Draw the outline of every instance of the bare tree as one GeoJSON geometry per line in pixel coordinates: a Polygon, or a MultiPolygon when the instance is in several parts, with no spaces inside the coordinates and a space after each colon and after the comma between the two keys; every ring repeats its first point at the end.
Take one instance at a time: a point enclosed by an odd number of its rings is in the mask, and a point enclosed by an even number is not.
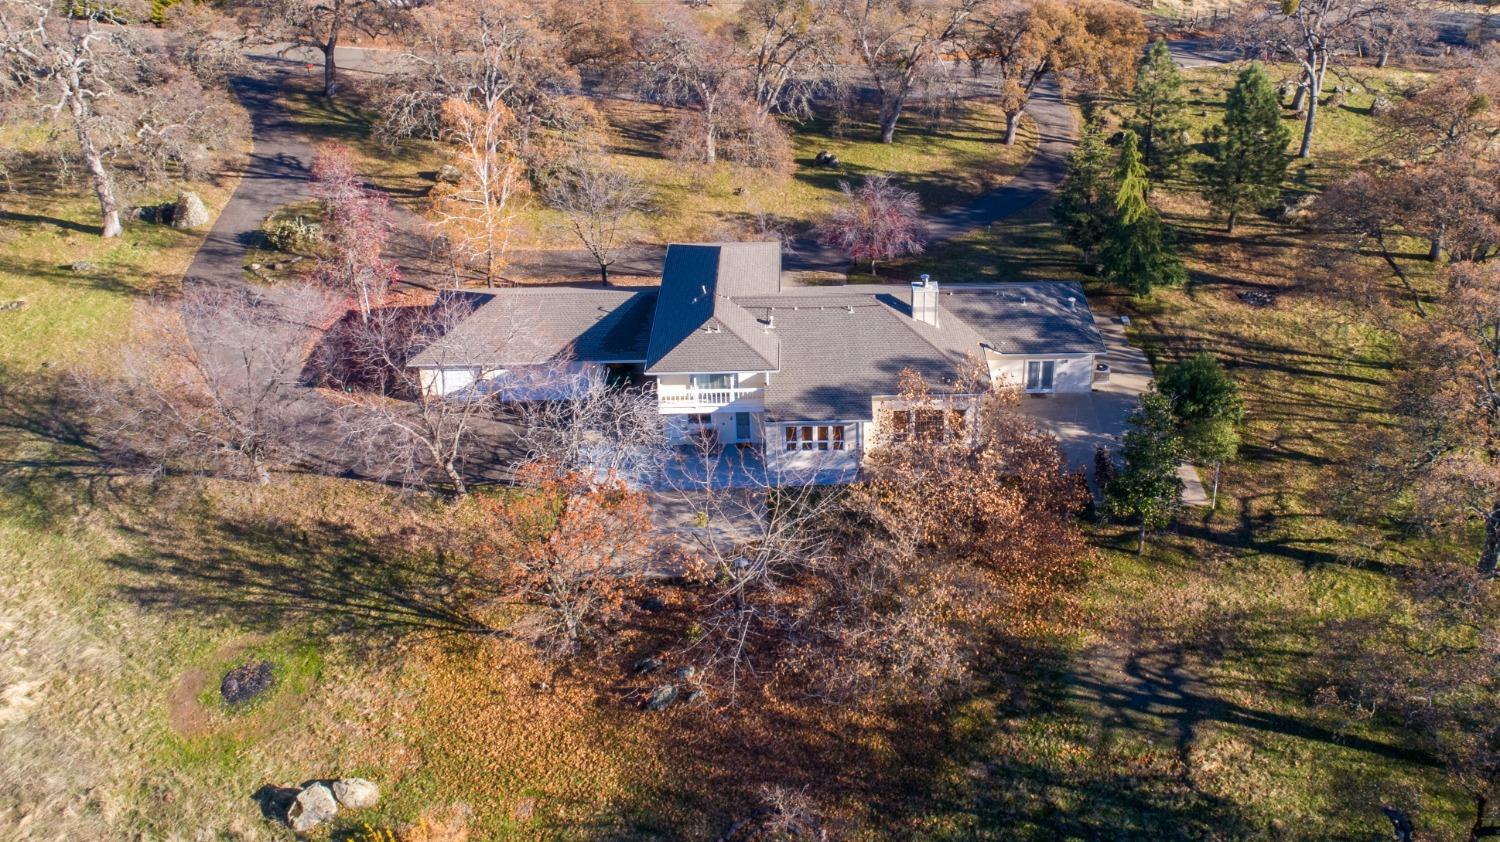
{"type": "Polygon", "coordinates": [[[439,185],[431,195],[434,224],[462,260],[480,264],[487,286],[494,286],[502,271],[515,225],[517,205],[529,188],[513,145],[514,116],[508,107],[499,100],[484,108],[464,100],[451,99],[443,107],[444,137],[455,147],[454,161],[461,177],[454,185],[439,185]]]}
{"type": "Polygon", "coordinates": [[[703,30],[690,16],[677,14],[664,17],[657,29],[642,37],[638,50],[641,56],[639,84],[647,95],[666,105],[688,109],[690,115],[678,120],[677,132],[696,136],[696,157],[709,164],[718,160],[720,139],[727,131],[738,107],[746,101],[749,82],[745,68],[738,62],[729,43],[703,30]]]}
{"type": "Polygon", "coordinates": [[[828,87],[836,70],[836,58],[840,40],[834,26],[835,18],[830,0],[750,0],[741,6],[735,20],[734,31],[737,48],[750,68],[752,97],[762,114],[779,113],[800,117],[810,115],[813,97],[828,87]]]}
{"type": "Polygon", "coordinates": [[[1377,68],[1386,68],[1393,57],[1401,58],[1410,54],[1418,47],[1430,44],[1436,40],[1437,32],[1433,20],[1433,8],[1424,0],[1412,0],[1399,6],[1389,6],[1379,9],[1372,19],[1361,51],[1374,55],[1377,68]]]}
{"type": "Polygon", "coordinates": [[[382,192],[366,187],[356,173],[352,157],[347,148],[335,143],[325,145],[318,150],[311,169],[312,191],[321,203],[322,237],[328,252],[318,261],[317,276],[332,288],[345,290],[354,295],[362,318],[368,319],[373,308],[398,278],[397,267],[383,257],[384,247],[392,231],[388,197],[382,192]]]}
{"type": "Polygon", "coordinates": [[[942,58],[944,51],[954,44],[965,24],[984,0],[839,0],[839,14],[853,41],[854,49],[879,97],[879,129],[881,143],[891,143],[908,99],[925,66],[942,58]]]}
{"type": "Polygon", "coordinates": [[[565,214],[576,236],[598,265],[602,283],[609,285],[609,268],[616,260],[630,221],[649,207],[651,196],[645,184],[626,173],[610,169],[601,163],[584,165],[560,177],[546,195],[548,203],[565,214]]]}
{"type": "Polygon", "coordinates": [[[513,116],[514,147],[535,173],[545,168],[538,128],[549,127],[567,132],[574,138],[588,130],[594,118],[592,108],[573,95],[581,85],[577,69],[569,63],[569,46],[554,28],[546,6],[512,0],[483,0],[474,2],[432,4],[417,10],[413,40],[398,71],[386,80],[376,98],[381,115],[378,130],[387,141],[416,136],[438,138],[443,132],[443,108],[450,99],[468,102],[487,114],[503,104],[513,116]]]}
{"type": "Polygon", "coordinates": [[[368,318],[346,324],[340,348],[368,368],[377,368],[384,373],[379,378],[367,376],[338,394],[341,404],[338,413],[345,443],[368,470],[381,479],[423,486],[446,482],[453,493],[461,497],[469,492],[464,472],[466,460],[496,408],[488,383],[501,370],[496,360],[525,333],[519,319],[501,335],[471,336],[454,331],[472,312],[475,298],[461,293],[447,293],[426,307],[387,307],[374,309],[368,318]],[[417,353],[430,348],[436,360],[435,369],[412,369],[408,364],[417,353]],[[467,385],[460,387],[441,378],[460,371],[466,374],[467,385]]]}
{"type": "Polygon", "coordinates": [[[138,323],[139,339],[124,349],[119,377],[85,380],[82,390],[104,451],[127,463],[156,469],[239,477],[267,484],[274,468],[299,461],[303,453],[302,440],[322,410],[299,384],[305,351],[334,311],[323,290],[313,286],[280,289],[274,303],[247,289],[196,285],[188,287],[179,302],[156,304],[144,309],[138,323]]]}
{"type": "Polygon", "coordinates": [[[1383,0],[1258,0],[1239,11],[1230,29],[1231,37],[1243,46],[1261,51],[1271,57],[1283,58],[1298,63],[1301,75],[1295,104],[1306,110],[1299,157],[1310,158],[1312,140],[1327,72],[1342,53],[1351,52],[1391,15],[1401,15],[1409,12],[1405,5],[1383,0]]]}
{"type": "Polygon", "coordinates": [[[814,484],[816,475],[776,474],[734,449],[721,449],[705,436],[678,452],[678,459],[669,469],[668,496],[697,512],[701,527],[663,535],[663,540],[675,540],[691,575],[708,584],[696,614],[701,634],[687,643],[684,654],[701,668],[703,684],[718,687],[732,702],[744,684],[770,677],[786,654],[786,640],[797,624],[800,611],[793,594],[797,582],[821,569],[831,550],[831,533],[825,524],[840,496],[836,490],[814,484]]]}
{"type": "Polygon", "coordinates": [[[613,476],[561,471],[554,465],[539,463],[527,467],[517,477],[530,493],[507,498],[487,498],[481,504],[494,522],[499,539],[484,559],[495,570],[509,599],[531,605],[538,610],[513,624],[510,631],[555,656],[571,655],[625,614],[627,597],[647,571],[652,555],[651,506],[644,493],[613,476]]]}
{"type": "Polygon", "coordinates": [[[877,262],[922,253],[926,242],[926,229],[922,222],[920,203],[916,193],[899,188],[887,175],[875,175],[867,178],[857,189],[844,182],[839,183],[844,199],[843,204],[818,227],[820,241],[826,245],[840,249],[856,261],[868,261],[872,275],[876,272],[877,262]]]}
{"type": "Polygon", "coordinates": [[[411,10],[415,4],[383,0],[243,0],[236,6],[249,30],[255,32],[263,43],[289,43],[291,48],[301,47],[318,51],[323,57],[323,92],[325,97],[334,98],[338,90],[337,48],[346,34],[355,33],[376,37],[398,32],[409,23],[411,10]]]}
{"type": "Polygon", "coordinates": [[[656,483],[668,458],[669,449],[654,390],[645,387],[610,383],[603,369],[579,366],[565,361],[537,368],[519,377],[511,389],[533,399],[517,401],[520,438],[529,462],[548,464],[564,472],[599,477],[613,476],[635,487],[656,483]]]}
{"type": "Polygon", "coordinates": [[[134,165],[145,178],[157,177],[175,167],[192,167],[204,141],[221,138],[244,125],[223,97],[205,90],[196,76],[178,67],[167,52],[138,30],[120,25],[120,20],[142,17],[143,7],[131,2],[106,4],[57,0],[2,0],[0,10],[0,101],[23,102],[68,126],[100,207],[102,237],[111,238],[122,234],[118,168],[134,165]]]}

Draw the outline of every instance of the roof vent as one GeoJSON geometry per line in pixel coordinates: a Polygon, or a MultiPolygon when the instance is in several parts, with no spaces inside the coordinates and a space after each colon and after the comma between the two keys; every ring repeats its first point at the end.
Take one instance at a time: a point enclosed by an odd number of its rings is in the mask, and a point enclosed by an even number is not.
{"type": "Polygon", "coordinates": [[[774,318],[774,313],[768,313],[767,317],[765,320],[765,332],[769,333],[771,331],[775,329],[774,318]]]}
{"type": "Polygon", "coordinates": [[[1070,296],[1066,299],[1070,310],[1075,307],[1077,300],[1075,296],[1070,296]]]}

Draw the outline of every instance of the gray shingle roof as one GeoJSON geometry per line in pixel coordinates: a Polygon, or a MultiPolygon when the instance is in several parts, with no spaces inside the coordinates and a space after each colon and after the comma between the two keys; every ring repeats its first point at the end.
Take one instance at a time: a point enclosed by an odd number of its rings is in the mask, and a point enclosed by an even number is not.
{"type": "Polygon", "coordinates": [[[475,301],[474,314],[411,361],[415,367],[516,366],[571,359],[599,362],[643,362],[648,373],[771,371],[765,402],[769,420],[869,420],[872,396],[893,394],[902,370],[915,369],[937,388],[952,382],[966,356],[985,347],[1002,354],[1036,355],[1104,352],[1104,345],[1081,287],[1077,283],[1043,282],[940,286],[938,327],[911,318],[910,285],[847,286],[780,288],[780,246],[772,242],[669,246],[661,288],[544,287],[455,293],[475,301]]]}
{"type": "Polygon", "coordinates": [[[575,359],[599,362],[640,362],[646,359],[646,347],[658,290],[654,288],[546,287],[455,293],[474,300],[473,313],[450,332],[414,357],[409,364],[415,367],[474,366],[499,367],[541,364],[561,360],[575,359]]]}
{"type": "Polygon", "coordinates": [[[900,373],[911,368],[935,386],[945,385],[956,376],[967,353],[979,351],[981,337],[960,320],[940,312],[938,328],[911,319],[909,286],[803,287],[774,296],[738,297],[733,300],[759,319],[774,316],[774,333],[781,337],[781,371],[772,375],[764,397],[768,420],[856,420],[872,418],[871,396],[895,394],[900,373]]]}
{"type": "Polygon", "coordinates": [[[1029,282],[978,286],[954,285],[942,288],[941,306],[967,323],[1000,354],[1040,354],[1103,353],[1105,347],[1081,286],[1074,282],[1029,282]]]}
{"type": "Polygon", "coordinates": [[[762,371],[779,369],[779,339],[731,300],[734,296],[775,294],[780,288],[780,243],[671,244],[668,249],[646,356],[647,374],[719,371],[762,371]]]}

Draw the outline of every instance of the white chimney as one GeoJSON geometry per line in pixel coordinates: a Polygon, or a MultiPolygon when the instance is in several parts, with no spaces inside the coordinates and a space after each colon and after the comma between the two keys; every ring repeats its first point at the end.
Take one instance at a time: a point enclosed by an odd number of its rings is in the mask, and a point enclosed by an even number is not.
{"type": "Polygon", "coordinates": [[[913,319],[936,327],[939,326],[938,309],[938,302],[939,286],[927,274],[923,274],[920,281],[911,283],[912,290],[911,305],[913,319]]]}

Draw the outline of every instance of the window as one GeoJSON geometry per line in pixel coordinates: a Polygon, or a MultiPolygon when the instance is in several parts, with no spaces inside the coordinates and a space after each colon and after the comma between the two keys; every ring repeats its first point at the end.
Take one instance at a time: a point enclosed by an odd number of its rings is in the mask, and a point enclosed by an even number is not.
{"type": "Polygon", "coordinates": [[[966,427],[966,413],[959,409],[941,409],[937,408],[913,409],[903,408],[886,412],[881,419],[882,428],[891,441],[897,442],[916,441],[945,441],[962,435],[966,427]]]}
{"type": "Polygon", "coordinates": [[[712,419],[710,414],[690,414],[686,416],[687,423],[691,426],[699,427],[712,425],[712,419]]]}
{"type": "Polygon", "coordinates": [[[738,373],[716,373],[714,374],[697,374],[691,375],[691,384],[694,389],[701,390],[717,390],[732,389],[736,387],[738,382],[738,373]]]}
{"type": "Polygon", "coordinates": [[[846,428],[842,425],[804,425],[804,426],[786,426],[784,434],[784,447],[787,452],[802,451],[845,451],[847,446],[846,439],[846,428]]]}
{"type": "Polygon", "coordinates": [[[1055,361],[1028,361],[1026,365],[1026,392],[1052,392],[1054,387],[1055,361]]]}

